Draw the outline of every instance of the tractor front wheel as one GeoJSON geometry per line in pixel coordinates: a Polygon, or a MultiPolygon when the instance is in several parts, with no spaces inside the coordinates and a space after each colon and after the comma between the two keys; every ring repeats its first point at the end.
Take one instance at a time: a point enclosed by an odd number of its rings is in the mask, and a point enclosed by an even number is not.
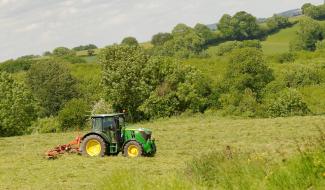
{"type": "Polygon", "coordinates": [[[129,141],[131,142],[126,143],[123,149],[123,154],[126,158],[127,157],[133,158],[142,156],[143,151],[142,148],[142,147],[138,142],[134,141],[129,141]]]}
{"type": "Polygon", "coordinates": [[[82,141],[81,150],[82,154],[86,156],[92,156],[90,157],[98,156],[102,157],[105,155],[106,151],[106,144],[102,138],[100,136],[96,135],[89,135],[82,141]]]}

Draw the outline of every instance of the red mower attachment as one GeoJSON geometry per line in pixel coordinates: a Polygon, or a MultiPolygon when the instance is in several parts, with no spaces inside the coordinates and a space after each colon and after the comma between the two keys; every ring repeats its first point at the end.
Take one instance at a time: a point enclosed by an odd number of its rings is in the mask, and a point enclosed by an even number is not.
{"type": "Polygon", "coordinates": [[[79,153],[80,151],[81,136],[77,136],[74,140],[67,144],[63,145],[59,145],[53,149],[46,152],[45,155],[47,159],[55,159],[60,155],[66,153],[79,153]]]}

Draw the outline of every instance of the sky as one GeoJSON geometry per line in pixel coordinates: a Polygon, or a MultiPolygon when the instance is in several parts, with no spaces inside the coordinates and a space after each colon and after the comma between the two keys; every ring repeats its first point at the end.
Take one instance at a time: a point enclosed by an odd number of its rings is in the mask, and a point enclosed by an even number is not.
{"type": "Polygon", "coordinates": [[[140,42],[149,41],[153,35],[159,32],[169,32],[177,23],[184,23],[193,27],[196,23],[210,24],[218,21],[224,13],[233,14],[238,11],[244,10],[260,18],[270,17],[274,14],[292,9],[299,8],[305,3],[321,4],[324,0],[210,0],[0,0],[0,61],[25,55],[34,54],[41,54],[45,51],[52,50],[56,47],[63,46],[71,48],[77,46],[91,43],[101,47],[114,43],[119,43],[125,36],[135,36],[140,42]]]}

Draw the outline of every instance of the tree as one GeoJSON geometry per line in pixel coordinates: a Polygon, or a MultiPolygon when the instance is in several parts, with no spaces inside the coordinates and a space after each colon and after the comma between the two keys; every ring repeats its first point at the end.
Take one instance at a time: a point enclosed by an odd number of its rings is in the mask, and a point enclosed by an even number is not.
{"type": "Polygon", "coordinates": [[[119,112],[123,110],[128,110],[128,114],[132,120],[137,120],[175,115],[188,109],[194,112],[203,111],[206,109],[208,100],[207,96],[210,92],[207,81],[205,81],[203,76],[196,70],[180,64],[181,63],[174,63],[172,59],[160,57],[149,57],[142,48],[133,46],[109,46],[101,52],[99,60],[103,66],[103,79],[105,98],[115,111],[119,112]]]}
{"type": "Polygon", "coordinates": [[[88,44],[90,45],[81,45],[77,47],[74,47],[73,49],[74,51],[78,51],[91,50],[99,48],[97,46],[93,44],[88,44]]]}
{"type": "Polygon", "coordinates": [[[306,3],[302,6],[301,10],[302,8],[302,13],[305,14],[307,9],[311,7],[312,7],[314,6],[310,3],[306,3]]]}
{"type": "Polygon", "coordinates": [[[206,44],[210,44],[211,43],[215,40],[215,36],[212,30],[205,25],[199,23],[195,25],[194,29],[197,34],[202,38],[204,39],[206,44]]]}
{"type": "Polygon", "coordinates": [[[27,133],[29,128],[34,120],[36,119],[36,113],[34,101],[32,95],[28,89],[22,84],[15,82],[12,77],[8,74],[4,72],[0,72],[0,136],[6,136],[21,135],[27,133]]]}
{"type": "Polygon", "coordinates": [[[70,48],[62,47],[57,47],[59,48],[55,48],[53,51],[53,55],[59,57],[68,56],[72,56],[76,55],[76,52],[72,50],[68,49],[70,48]]]}
{"type": "Polygon", "coordinates": [[[202,51],[205,47],[205,40],[196,33],[194,29],[184,24],[179,24],[174,27],[172,34],[173,38],[172,39],[165,42],[163,46],[156,46],[154,50],[154,54],[158,55],[169,56],[174,56],[182,58],[188,58],[188,57],[197,55],[202,52],[202,51]]]}
{"type": "Polygon", "coordinates": [[[323,5],[315,6],[311,4],[305,4],[302,8],[303,14],[317,20],[321,20],[325,19],[325,5],[323,5]]]}
{"type": "Polygon", "coordinates": [[[160,46],[164,44],[166,42],[172,39],[172,35],[169,33],[159,33],[155,35],[152,38],[151,43],[155,46],[160,46]]]}
{"type": "Polygon", "coordinates": [[[218,25],[218,28],[222,33],[226,39],[238,40],[253,39],[259,37],[260,37],[261,33],[260,29],[258,25],[257,20],[255,17],[250,14],[243,11],[237,13],[232,17],[229,15],[224,15],[221,19],[218,25]]]}
{"type": "Polygon", "coordinates": [[[262,91],[267,84],[274,80],[273,74],[271,69],[266,66],[262,51],[258,49],[254,48],[243,48],[241,49],[233,50],[225,78],[225,83],[229,91],[236,91],[243,92],[247,89],[250,89],[259,99],[262,91]]]}
{"type": "Polygon", "coordinates": [[[72,98],[77,96],[75,88],[76,80],[71,76],[69,68],[65,64],[53,59],[47,60],[38,62],[40,63],[33,64],[27,74],[26,79],[27,84],[29,85],[36,99],[39,103],[41,107],[41,115],[45,116],[56,115],[63,105],[72,98]]]}
{"type": "Polygon", "coordinates": [[[152,76],[147,74],[147,63],[148,57],[142,49],[138,46],[115,46],[110,46],[104,49],[99,56],[99,60],[103,67],[103,75],[102,82],[104,86],[105,99],[112,104],[113,109],[118,112],[120,112],[124,110],[128,110],[129,115],[133,120],[137,120],[141,119],[141,113],[139,113],[138,108],[148,96],[153,87],[149,84],[154,81],[151,80],[152,76]]]}
{"type": "Polygon", "coordinates": [[[73,129],[83,129],[85,126],[88,118],[87,113],[89,114],[88,111],[90,111],[90,108],[84,100],[78,99],[72,99],[64,105],[63,109],[59,111],[58,118],[61,127],[61,131],[65,131],[73,129]]]}
{"type": "Polygon", "coordinates": [[[268,27],[270,32],[274,32],[279,30],[280,29],[285,28],[291,25],[291,24],[288,18],[283,16],[275,15],[273,16],[266,21],[268,27]]]}
{"type": "Polygon", "coordinates": [[[321,40],[323,39],[322,28],[318,22],[310,18],[305,18],[300,21],[299,25],[300,27],[297,33],[295,40],[291,42],[290,46],[291,50],[305,50],[314,51],[316,48],[316,43],[321,40]]]}
{"type": "Polygon", "coordinates": [[[121,45],[132,46],[138,46],[139,44],[137,40],[135,39],[137,38],[131,37],[127,37],[123,39],[121,43],[121,45]]]}

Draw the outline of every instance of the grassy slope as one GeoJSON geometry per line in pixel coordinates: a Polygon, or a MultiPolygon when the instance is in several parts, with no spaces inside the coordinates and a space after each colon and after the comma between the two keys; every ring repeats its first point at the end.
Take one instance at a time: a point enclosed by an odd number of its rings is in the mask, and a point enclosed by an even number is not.
{"type": "Polygon", "coordinates": [[[120,155],[116,157],[88,158],[76,155],[65,155],[57,160],[47,160],[42,158],[44,151],[56,145],[70,141],[78,133],[52,134],[47,134],[5,138],[0,138],[0,182],[0,189],[97,189],[105,182],[109,181],[109,176],[119,171],[134,170],[145,171],[147,176],[150,176],[151,180],[157,182],[181,171],[186,167],[186,162],[190,160],[195,156],[215,150],[222,150],[227,145],[243,151],[254,151],[267,155],[271,160],[286,157],[296,152],[295,140],[309,136],[318,135],[317,127],[324,127],[325,117],[303,117],[268,119],[249,119],[219,118],[212,114],[191,117],[179,117],[140,124],[136,125],[153,129],[154,135],[157,140],[158,151],[156,156],[152,158],[126,159],[120,155]]]}

